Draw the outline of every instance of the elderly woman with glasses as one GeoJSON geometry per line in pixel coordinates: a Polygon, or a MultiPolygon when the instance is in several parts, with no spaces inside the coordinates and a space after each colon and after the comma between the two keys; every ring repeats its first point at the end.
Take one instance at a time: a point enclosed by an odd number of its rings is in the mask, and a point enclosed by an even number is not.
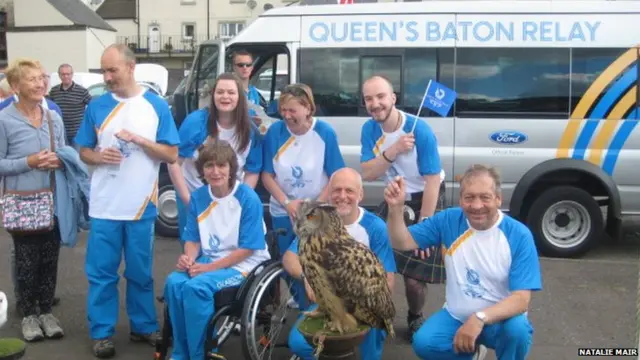
{"type": "MultiPolygon", "coordinates": [[[[345,166],[334,129],[327,123],[313,116],[316,109],[311,89],[305,84],[293,84],[284,88],[279,99],[279,109],[283,120],[273,124],[266,133],[263,146],[264,152],[263,171],[261,177],[264,186],[270,194],[270,212],[272,219],[272,228],[286,230],[285,234],[277,236],[280,256],[288,249],[295,236],[292,229],[292,221],[301,202],[307,198],[325,201],[328,195],[328,180],[333,173],[345,166]]],[[[293,295],[299,306],[305,304],[304,289],[301,283],[295,281],[293,295]]]]}
{"type": "MultiPolygon", "coordinates": [[[[51,172],[61,166],[61,161],[50,146],[51,140],[57,149],[65,146],[64,126],[61,118],[56,112],[43,108],[42,103],[46,89],[45,84],[45,75],[39,62],[28,59],[20,59],[13,62],[6,71],[7,79],[18,99],[0,112],[0,177],[4,178],[5,192],[36,191],[52,187],[51,172]]],[[[22,321],[22,333],[25,341],[35,341],[45,338],[58,338],[64,335],[57,318],[52,315],[52,304],[57,278],[57,270],[61,239],[57,219],[55,218],[52,230],[34,233],[12,232],[15,255],[15,261],[18,296],[18,306],[24,317],[22,321]]]]}
{"type": "Polygon", "coordinates": [[[200,149],[196,165],[197,171],[207,184],[191,193],[187,223],[183,234],[185,241],[184,252],[178,259],[176,271],[169,275],[165,285],[165,298],[173,331],[173,353],[171,358],[175,360],[204,359],[204,343],[207,324],[214,311],[213,303],[214,294],[224,288],[240,285],[256,266],[270,258],[266,243],[262,204],[257,194],[247,185],[240,182],[237,177],[238,163],[236,153],[230,144],[223,140],[212,140],[200,149]]]}

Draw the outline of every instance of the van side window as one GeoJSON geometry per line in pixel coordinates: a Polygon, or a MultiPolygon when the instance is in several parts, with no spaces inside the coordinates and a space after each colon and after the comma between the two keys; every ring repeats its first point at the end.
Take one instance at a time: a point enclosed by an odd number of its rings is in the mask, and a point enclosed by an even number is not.
{"type": "Polygon", "coordinates": [[[302,49],[299,55],[299,81],[308,85],[312,88],[315,102],[318,106],[317,116],[357,116],[361,100],[359,78],[359,49],[302,49]]]}
{"type": "MultiPolygon", "coordinates": [[[[391,82],[397,99],[395,104],[399,107],[402,106],[403,100],[402,75],[402,56],[361,56],[360,70],[361,72],[360,78],[362,82],[374,75],[381,75],[387,77],[391,82]]],[[[364,107],[364,100],[362,104],[364,107]]]]}
{"type": "MultiPolygon", "coordinates": [[[[375,74],[383,75],[391,80],[397,99],[395,104],[398,108],[415,114],[422,100],[428,81],[433,79],[453,88],[453,67],[454,49],[450,48],[439,49],[431,48],[400,49],[394,48],[377,48],[355,49],[300,49],[299,81],[312,87],[318,109],[317,116],[362,116],[364,104],[361,94],[361,85],[364,80],[375,74]]],[[[434,116],[429,110],[423,109],[420,116],[434,116]]]]}
{"type": "MultiPolygon", "coordinates": [[[[586,102],[582,104],[579,113],[573,114],[582,97],[598,77],[617,59],[622,56],[627,59],[624,66],[609,74],[601,80],[605,86],[601,94],[610,94],[610,99],[617,100],[624,96],[632,85],[637,83],[637,69],[634,65],[637,61],[637,49],[601,48],[574,48],[572,52],[571,101],[572,117],[580,118],[592,117],[603,118],[611,108],[610,106],[598,105],[603,98],[597,94],[595,98],[584,99],[586,102]]],[[[627,113],[636,107],[632,105],[627,113]]]]}
{"type": "MultiPolygon", "coordinates": [[[[402,110],[415,115],[422,102],[429,80],[436,81],[454,90],[454,48],[410,48],[405,50],[403,76],[403,91],[404,95],[402,105],[402,110]]],[[[423,117],[430,117],[439,116],[434,112],[423,106],[419,115],[423,117]]],[[[453,116],[454,107],[452,107],[448,116],[453,116]]]]}
{"type": "Polygon", "coordinates": [[[570,50],[565,48],[457,48],[455,73],[457,94],[456,117],[466,117],[553,118],[567,118],[569,114],[570,64],[570,50]]]}

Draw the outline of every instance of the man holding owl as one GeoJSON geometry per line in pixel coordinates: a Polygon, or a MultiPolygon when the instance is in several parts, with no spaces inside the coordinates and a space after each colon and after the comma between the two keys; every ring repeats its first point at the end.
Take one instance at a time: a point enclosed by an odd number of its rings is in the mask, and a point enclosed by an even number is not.
{"type": "MultiPolygon", "coordinates": [[[[364,195],[362,180],[358,172],[350,168],[344,168],[335,172],[331,178],[328,185],[329,203],[335,207],[348,232],[354,239],[370,248],[382,264],[387,274],[387,282],[389,289],[393,290],[394,275],[396,267],[385,223],[380,217],[358,206],[364,195]]],[[[283,260],[283,266],[292,277],[305,282],[306,292],[311,301],[315,301],[315,296],[304,276],[298,255],[299,240],[296,238],[284,255],[283,260]]],[[[367,360],[380,360],[382,356],[383,345],[387,335],[385,331],[373,327],[360,347],[362,359],[367,360]]],[[[292,352],[304,360],[313,359],[313,350],[299,331],[296,324],[292,329],[289,338],[289,346],[292,352]]],[[[313,304],[308,310],[316,309],[313,304]]]]}

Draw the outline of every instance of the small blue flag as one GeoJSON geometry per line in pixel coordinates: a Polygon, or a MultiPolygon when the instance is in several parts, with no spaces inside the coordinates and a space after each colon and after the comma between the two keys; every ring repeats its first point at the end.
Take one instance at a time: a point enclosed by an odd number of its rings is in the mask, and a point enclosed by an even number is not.
{"type": "Polygon", "coordinates": [[[457,95],[455,91],[435,81],[430,80],[426,89],[421,108],[427,108],[437,113],[442,117],[446,117],[455,102],[457,95]]]}

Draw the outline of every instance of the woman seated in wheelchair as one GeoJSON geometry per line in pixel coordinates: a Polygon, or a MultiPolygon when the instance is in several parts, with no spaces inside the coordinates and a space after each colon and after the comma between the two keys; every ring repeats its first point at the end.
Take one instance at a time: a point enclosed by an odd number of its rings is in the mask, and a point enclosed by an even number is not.
{"type": "Polygon", "coordinates": [[[256,266],[270,258],[265,239],[265,229],[263,219],[263,207],[257,194],[248,186],[239,182],[236,178],[238,164],[236,155],[229,143],[221,140],[214,140],[204,145],[200,151],[196,164],[197,171],[206,184],[192,193],[183,237],[185,241],[184,252],[178,259],[177,270],[170,274],[166,281],[164,293],[173,332],[173,360],[201,360],[205,358],[204,343],[207,324],[214,312],[214,294],[224,288],[238,286],[244,281],[247,274],[256,266]]]}

